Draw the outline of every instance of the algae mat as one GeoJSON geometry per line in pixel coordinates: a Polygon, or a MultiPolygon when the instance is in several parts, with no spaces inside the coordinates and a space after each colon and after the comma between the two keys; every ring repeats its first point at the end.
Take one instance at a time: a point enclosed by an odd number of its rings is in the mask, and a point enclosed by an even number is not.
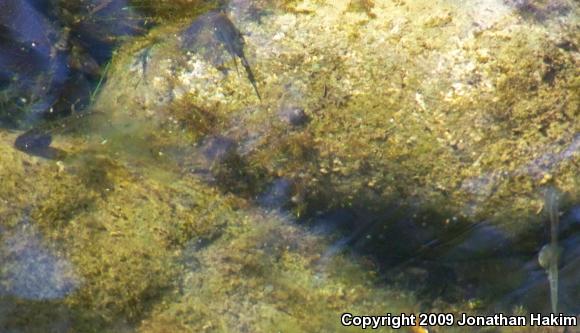
{"type": "MultiPolygon", "coordinates": [[[[114,55],[106,80],[88,114],[79,122],[54,131],[51,146],[66,152],[54,161],[27,155],[13,148],[18,133],[0,130],[0,329],[10,332],[272,332],[334,332],[359,330],[339,324],[342,312],[360,314],[505,311],[516,314],[550,309],[546,276],[536,260],[544,241],[542,221],[548,221],[543,190],[554,187],[560,193],[562,260],[560,307],[567,313],[578,314],[578,220],[580,143],[578,5],[570,1],[536,2],[469,1],[403,1],[235,1],[227,6],[227,27],[214,11],[193,22],[161,14],[164,24],[143,37],[128,41],[114,55]]],[[[435,332],[466,332],[466,328],[429,328],[435,332]]],[[[499,331],[531,332],[532,328],[503,328],[499,331]]],[[[550,328],[538,328],[538,332],[556,332],[550,328]]]]}

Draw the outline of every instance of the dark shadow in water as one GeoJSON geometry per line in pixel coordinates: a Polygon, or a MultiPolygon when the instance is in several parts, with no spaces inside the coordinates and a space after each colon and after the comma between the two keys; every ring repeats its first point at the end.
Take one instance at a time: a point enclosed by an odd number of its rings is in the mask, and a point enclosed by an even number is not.
{"type": "Polygon", "coordinates": [[[513,8],[524,18],[533,20],[538,22],[542,22],[554,17],[568,14],[571,9],[571,4],[566,0],[549,0],[545,1],[533,0],[503,0],[507,5],[513,8]]]}
{"type": "MultiPolygon", "coordinates": [[[[550,299],[546,272],[538,264],[538,253],[548,240],[541,225],[531,225],[526,231],[514,236],[488,221],[475,222],[460,218],[457,212],[444,210],[429,202],[406,206],[382,201],[380,196],[371,191],[354,194],[354,199],[346,199],[344,193],[332,191],[336,185],[321,176],[319,184],[320,191],[300,200],[308,205],[297,222],[311,227],[313,232],[341,237],[325,253],[319,264],[323,265],[336,255],[347,251],[373,259],[385,283],[403,287],[420,296],[427,310],[436,302],[462,303],[471,299],[477,301],[491,311],[512,311],[515,306],[522,305],[530,311],[550,311],[550,299]],[[351,202],[350,207],[332,208],[334,203],[351,202]]],[[[299,179],[289,179],[268,174],[252,175],[256,168],[250,166],[235,140],[221,137],[211,137],[202,140],[199,151],[191,153],[202,155],[209,161],[208,173],[212,175],[212,184],[223,190],[248,199],[264,209],[284,212],[294,208],[293,195],[299,179]]],[[[579,280],[578,261],[569,256],[579,250],[574,244],[580,234],[577,211],[573,209],[563,216],[560,235],[562,244],[568,244],[561,265],[561,310],[570,313],[579,313],[568,295],[578,295],[578,287],[572,283],[579,280]]],[[[571,143],[557,153],[547,153],[519,169],[514,174],[534,177],[557,167],[562,161],[569,160],[578,147],[578,138],[574,137],[571,143]]],[[[314,150],[308,163],[316,165],[321,156],[314,150]]],[[[482,186],[478,181],[471,185],[476,191],[482,186]]]]}
{"type": "MultiPolygon", "coordinates": [[[[341,233],[345,236],[336,241],[327,251],[321,260],[322,264],[338,253],[348,252],[373,258],[385,283],[407,289],[420,296],[419,300],[425,310],[432,309],[437,301],[456,303],[472,299],[481,301],[482,310],[512,312],[516,306],[522,305],[529,311],[551,313],[549,284],[546,271],[538,265],[537,254],[546,241],[541,226],[515,238],[511,237],[498,228],[486,222],[474,224],[462,220],[436,226],[421,223],[423,219],[417,216],[405,216],[399,212],[406,210],[394,208],[380,214],[363,213],[352,209],[339,209],[311,218],[313,232],[332,234],[341,233]]],[[[559,311],[577,316],[580,312],[580,284],[580,205],[566,212],[562,217],[560,243],[563,248],[563,255],[560,262],[559,311]]],[[[443,216],[429,215],[424,211],[424,218],[431,221],[444,220],[443,216]]]]}

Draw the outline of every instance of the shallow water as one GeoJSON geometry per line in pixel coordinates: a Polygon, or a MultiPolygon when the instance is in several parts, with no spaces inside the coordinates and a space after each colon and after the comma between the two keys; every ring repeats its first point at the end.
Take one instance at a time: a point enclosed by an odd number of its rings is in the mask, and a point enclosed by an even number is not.
{"type": "MultiPolygon", "coordinates": [[[[561,313],[571,320],[580,316],[580,74],[578,3],[571,1],[287,1],[232,1],[220,4],[209,1],[4,1],[0,3],[0,332],[337,332],[362,330],[341,324],[341,315],[454,314],[454,325],[430,324],[402,327],[407,332],[577,332],[577,324],[531,326],[529,313],[561,313]],[[490,325],[458,326],[458,319],[463,315],[524,315],[527,326],[490,325]]],[[[392,324],[381,329],[396,331],[392,324]]]]}

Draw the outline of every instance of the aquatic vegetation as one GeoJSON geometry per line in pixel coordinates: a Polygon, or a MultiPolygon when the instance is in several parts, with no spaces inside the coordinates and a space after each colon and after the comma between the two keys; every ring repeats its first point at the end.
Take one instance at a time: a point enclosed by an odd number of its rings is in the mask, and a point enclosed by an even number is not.
{"type": "Polygon", "coordinates": [[[372,13],[372,10],[375,5],[373,0],[353,0],[349,2],[349,10],[355,12],[361,12],[366,13],[370,18],[374,18],[377,16],[376,15],[372,13]]]}
{"type": "Polygon", "coordinates": [[[215,9],[221,5],[222,5],[223,1],[207,0],[141,0],[130,0],[129,2],[133,8],[146,15],[150,19],[161,24],[165,21],[174,21],[184,19],[191,19],[208,11],[215,9]]]}
{"type": "MultiPolygon", "coordinates": [[[[159,77],[160,90],[140,91],[138,101],[150,109],[163,108],[166,102],[156,103],[159,94],[182,106],[172,109],[182,115],[199,108],[218,117],[209,136],[221,134],[237,142],[244,172],[261,175],[258,184],[253,177],[247,177],[244,193],[260,193],[277,178],[285,178],[293,183],[294,212],[301,217],[340,207],[368,207],[380,209],[392,201],[403,205],[420,201],[421,206],[432,207],[442,216],[448,214],[470,219],[491,219],[507,228],[527,228],[518,219],[535,219],[539,197],[531,201],[527,196],[546,181],[569,187],[575,154],[544,155],[549,162],[538,168],[528,152],[559,150],[575,141],[577,102],[574,98],[574,79],[577,71],[571,52],[563,51],[540,27],[530,28],[527,24],[509,25],[510,15],[504,16],[505,22],[487,30],[477,31],[459,9],[451,6],[435,13],[425,8],[415,12],[400,6],[374,3],[373,13],[386,20],[371,20],[363,26],[340,24],[340,10],[328,18],[332,22],[327,35],[320,34],[320,17],[327,12],[304,14],[269,15],[262,18],[271,26],[257,25],[241,14],[234,20],[241,31],[248,31],[243,51],[253,54],[280,54],[276,57],[253,58],[270,96],[264,99],[264,106],[258,106],[239,77],[223,74],[218,70],[228,61],[222,56],[240,53],[236,51],[211,52],[217,39],[213,32],[203,32],[203,19],[181,31],[181,46],[195,46],[195,54],[175,60],[184,66],[176,69],[158,61],[171,57],[172,41],[165,41],[151,54],[150,73],[159,77]],[[447,38],[464,29],[474,29],[463,41],[459,50],[446,43],[447,38]],[[299,126],[282,124],[290,119],[286,109],[303,110],[299,126]],[[458,16],[450,23],[425,25],[429,18],[449,16],[454,10],[458,16]],[[411,13],[426,18],[415,24],[408,20],[392,21],[394,17],[407,17],[411,13]],[[309,36],[319,41],[309,46],[302,42],[309,36]],[[289,29],[300,21],[302,32],[289,29]],[[360,37],[351,40],[352,29],[356,29],[360,37]],[[486,182],[479,178],[488,172],[490,176],[486,182]]],[[[113,91],[127,82],[118,80],[111,85],[111,100],[122,94],[113,91]]],[[[120,56],[115,71],[133,59],[120,56]]],[[[231,167],[229,176],[221,179],[236,179],[236,169],[231,167]]]]}
{"type": "MultiPolygon", "coordinates": [[[[555,27],[519,19],[507,7],[491,8],[493,19],[456,3],[369,1],[263,1],[235,3],[195,19],[189,13],[162,12],[167,2],[132,1],[141,6],[126,13],[138,21],[147,13],[165,24],[119,47],[87,118],[66,118],[20,135],[0,130],[0,236],[17,231],[25,207],[43,239],[65,255],[81,284],[44,304],[0,294],[0,312],[7,306],[15,315],[0,324],[9,330],[43,331],[47,318],[61,318],[54,324],[76,331],[202,332],[347,331],[336,318],[345,310],[361,313],[434,311],[438,312],[545,311],[548,283],[537,259],[554,274],[554,247],[540,251],[543,200],[538,190],[553,185],[563,192],[562,211],[578,201],[578,100],[577,34],[568,20],[555,27]],[[68,152],[55,162],[18,151],[54,148],[68,152]],[[240,59],[247,75],[229,75],[240,59]],[[251,10],[267,13],[256,20],[251,10]]],[[[561,311],[577,313],[578,229],[562,216],[559,244],[564,247],[553,304],[561,311]]],[[[96,15],[82,27],[98,25],[123,2],[76,1],[69,7],[96,15]]],[[[116,45],[136,31],[122,24],[96,30],[96,39],[116,45]]],[[[84,76],[96,71],[90,62],[74,66],[84,76]]],[[[72,14],[73,21],[85,16],[72,14]]]]}

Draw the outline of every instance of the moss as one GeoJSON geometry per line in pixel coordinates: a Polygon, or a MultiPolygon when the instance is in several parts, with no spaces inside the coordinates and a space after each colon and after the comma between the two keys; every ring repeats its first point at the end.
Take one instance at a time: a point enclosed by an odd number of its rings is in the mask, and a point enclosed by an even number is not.
{"type": "MultiPolygon", "coordinates": [[[[219,7],[222,3],[221,1],[209,0],[164,0],[160,1],[142,0],[130,0],[124,10],[130,9],[135,11],[144,16],[146,23],[161,23],[174,22],[185,19],[191,19],[205,12],[219,7]]],[[[136,22],[141,18],[136,14],[125,16],[119,12],[117,4],[109,2],[94,4],[92,2],[84,0],[61,0],[59,3],[59,9],[61,16],[71,23],[77,24],[82,21],[86,21],[92,24],[98,23],[103,12],[112,13],[113,18],[136,22]]],[[[122,22],[122,24],[128,24],[128,27],[132,28],[130,22],[122,22]]]]}

